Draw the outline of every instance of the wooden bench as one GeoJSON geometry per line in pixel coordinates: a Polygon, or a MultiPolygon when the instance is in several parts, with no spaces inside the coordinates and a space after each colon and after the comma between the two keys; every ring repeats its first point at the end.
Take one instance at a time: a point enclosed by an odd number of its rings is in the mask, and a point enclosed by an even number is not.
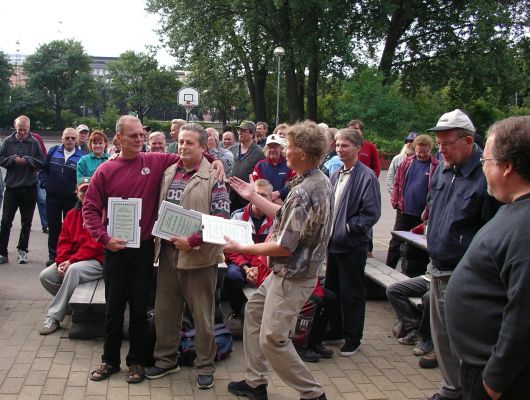
{"type": "MultiPolygon", "coordinates": [[[[374,258],[368,258],[365,267],[365,276],[379,285],[385,288],[385,291],[392,283],[401,282],[410,279],[409,277],[379,261],[374,258]]],[[[421,308],[422,300],[418,297],[412,297],[408,299],[412,304],[418,308],[421,308]]]]}
{"type": "Polygon", "coordinates": [[[71,326],[69,332],[69,339],[86,339],[103,338],[105,331],[105,287],[103,279],[100,279],[83,283],[77,286],[70,300],[69,304],[72,311],[71,326]]]}
{"type": "MultiPolygon", "coordinates": [[[[105,310],[106,308],[104,279],[100,279],[84,283],[77,286],[69,302],[70,307],[72,311],[71,326],[69,332],[69,339],[90,339],[103,338],[105,334],[105,310]]],[[[228,268],[224,262],[217,265],[222,269],[228,268]]],[[[124,331],[128,331],[127,326],[124,331]]]]}

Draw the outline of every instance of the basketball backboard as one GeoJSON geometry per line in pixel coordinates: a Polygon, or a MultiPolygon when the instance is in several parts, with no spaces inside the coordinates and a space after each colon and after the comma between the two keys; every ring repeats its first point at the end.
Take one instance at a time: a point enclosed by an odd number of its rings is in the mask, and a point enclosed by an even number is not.
{"type": "Polygon", "coordinates": [[[199,102],[199,94],[197,90],[193,88],[189,87],[185,87],[181,89],[180,89],[178,93],[178,104],[183,106],[188,105],[198,106],[199,102]]]}

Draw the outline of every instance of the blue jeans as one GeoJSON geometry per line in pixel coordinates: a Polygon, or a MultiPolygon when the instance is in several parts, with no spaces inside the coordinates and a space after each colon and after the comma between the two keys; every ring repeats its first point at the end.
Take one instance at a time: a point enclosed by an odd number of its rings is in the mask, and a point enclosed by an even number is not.
{"type": "Polygon", "coordinates": [[[44,189],[39,186],[37,186],[37,204],[39,215],[41,222],[41,226],[43,229],[48,228],[48,225],[46,209],[46,193],[45,189],[44,189]]]}
{"type": "Polygon", "coordinates": [[[246,282],[245,281],[244,273],[242,268],[235,264],[229,264],[223,281],[223,290],[224,294],[228,297],[232,311],[236,314],[240,314],[244,305],[246,298],[242,290],[246,282]]]}

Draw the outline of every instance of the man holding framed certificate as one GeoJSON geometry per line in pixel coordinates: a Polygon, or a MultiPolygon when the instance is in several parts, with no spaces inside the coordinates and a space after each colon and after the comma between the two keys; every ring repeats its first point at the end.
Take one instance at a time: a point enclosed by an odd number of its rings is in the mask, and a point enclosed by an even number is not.
{"type": "MultiPolygon", "coordinates": [[[[202,231],[197,231],[187,236],[172,236],[167,240],[156,239],[155,258],[159,258],[159,269],[157,279],[157,292],[155,308],[155,323],[157,338],[154,355],[155,365],[146,369],[146,378],[156,379],[179,371],[178,361],[179,355],[178,350],[181,334],[182,318],[187,303],[192,314],[196,329],[195,346],[197,356],[193,364],[198,372],[197,387],[201,389],[211,388],[214,384],[213,374],[215,370],[214,361],[216,350],[214,331],[214,294],[216,287],[218,263],[224,260],[221,245],[203,242],[202,231]]],[[[160,204],[164,201],[172,202],[188,210],[192,208],[197,212],[223,218],[228,218],[230,205],[226,184],[209,173],[209,163],[204,157],[204,152],[207,148],[207,132],[199,125],[192,122],[183,126],[179,132],[178,151],[181,159],[165,171],[160,192],[160,204]]]]}
{"type": "MultiPolygon", "coordinates": [[[[141,152],[144,141],[144,131],[140,120],[131,116],[121,116],[116,125],[116,138],[121,147],[121,152],[117,158],[101,165],[93,175],[83,208],[83,215],[86,227],[92,237],[105,246],[104,271],[106,306],[106,333],[101,366],[90,374],[89,379],[97,381],[106,379],[112,374],[120,371],[120,350],[122,339],[125,307],[128,301],[130,309],[129,336],[130,347],[126,360],[129,369],[126,380],[130,383],[138,383],[144,379],[143,366],[151,362],[151,355],[148,351],[146,334],[147,308],[153,269],[154,243],[151,233],[156,218],[157,206],[157,196],[165,169],[179,160],[179,156],[175,154],[153,153],[141,152]],[[110,235],[106,228],[105,218],[109,219],[113,232],[122,232],[129,237],[135,237],[133,230],[140,226],[139,241],[132,247],[125,238],[110,235]],[[111,202],[112,206],[111,213],[108,209],[109,198],[122,198],[123,204],[111,202]],[[129,214],[132,223],[126,223],[129,214]]],[[[214,160],[215,169],[223,175],[222,163],[214,160]]]]}

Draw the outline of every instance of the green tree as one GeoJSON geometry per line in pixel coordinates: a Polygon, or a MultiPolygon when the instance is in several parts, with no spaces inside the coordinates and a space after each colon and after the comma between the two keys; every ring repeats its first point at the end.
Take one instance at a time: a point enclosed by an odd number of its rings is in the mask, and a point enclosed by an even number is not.
{"type": "Polygon", "coordinates": [[[5,115],[8,108],[9,95],[10,91],[10,78],[13,72],[13,69],[6,54],[0,50],[0,115],[5,115]]]}
{"type": "Polygon", "coordinates": [[[63,130],[62,110],[76,107],[83,103],[83,99],[87,97],[93,85],[93,79],[90,72],[90,58],[85,52],[80,42],[72,40],[57,40],[40,46],[33,55],[28,56],[23,66],[28,78],[28,88],[40,94],[44,107],[50,105],[55,114],[56,129],[63,130]]]}
{"type": "Polygon", "coordinates": [[[109,77],[111,81],[112,95],[115,101],[123,101],[128,107],[130,111],[134,111],[138,113],[138,117],[142,120],[147,113],[154,107],[169,101],[175,103],[178,90],[181,85],[174,72],[158,67],[158,63],[152,54],[130,51],[128,51],[120,55],[119,59],[109,63],[109,77]]]}

